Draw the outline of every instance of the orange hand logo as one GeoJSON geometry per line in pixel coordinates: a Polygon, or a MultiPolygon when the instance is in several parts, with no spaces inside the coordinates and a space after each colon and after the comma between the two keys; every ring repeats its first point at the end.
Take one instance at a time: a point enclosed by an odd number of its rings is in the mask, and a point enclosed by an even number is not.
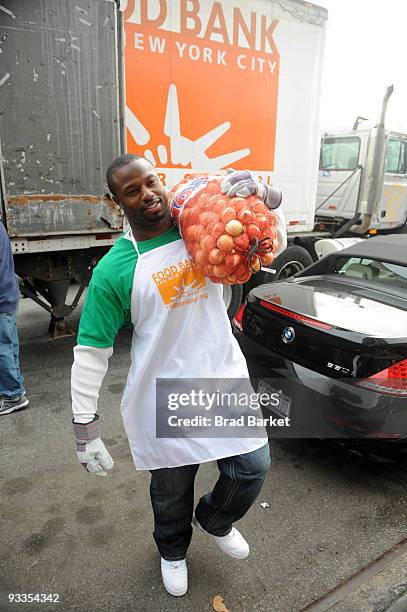
{"type": "MultiPolygon", "coordinates": [[[[250,149],[246,148],[210,158],[205,152],[209,148],[231,128],[231,122],[227,121],[219,125],[195,140],[189,139],[181,134],[180,116],[177,91],[175,83],[169,85],[164,130],[164,134],[170,138],[170,159],[171,165],[189,166],[199,168],[203,171],[209,171],[229,166],[250,154],[250,149]]],[[[126,116],[127,126],[133,138],[138,145],[146,145],[150,140],[150,134],[129,107],[126,107],[126,116]]],[[[165,144],[159,144],[157,149],[159,164],[151,149],[144,149],[144,156],[154,165],[166,165],[168,161],[168,152],[165,144]]]]}

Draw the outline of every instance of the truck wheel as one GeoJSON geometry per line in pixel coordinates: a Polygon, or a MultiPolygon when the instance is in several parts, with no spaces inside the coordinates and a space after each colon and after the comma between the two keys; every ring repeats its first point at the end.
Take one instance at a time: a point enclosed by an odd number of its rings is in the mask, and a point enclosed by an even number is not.
{"type": "Polygon", "coordinates": [[[229,319],[232,320],[237,312],[242,303],[243,295],[243,285],[223,285],[223,296],[229,319]]]}
{"type": "Polygon", "coordinates": [[[295,245],[291,246],[288,246],[269,268],[277,271],[274,275],[266,274],[269,278],[267,282],[283,280],[293,275],[307,267],[313,263],[313,259],[307,250],[300,246],[295,245]]]}
{"type": "Polygon", "coordinates": [[[313,263],[313,259],[307,250],[300,246],[295,245],[288,246],[272,265],[268,266],[269,269],[277,271],[275,274],[265,272],[261,270],[252,276],[244,286],[244,298],[255,287],[287,278],[307,267],[313,263]]]}

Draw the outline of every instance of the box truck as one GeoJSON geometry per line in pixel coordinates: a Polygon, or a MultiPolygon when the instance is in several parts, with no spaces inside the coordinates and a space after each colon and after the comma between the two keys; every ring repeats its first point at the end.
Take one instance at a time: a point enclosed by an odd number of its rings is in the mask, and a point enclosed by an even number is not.
{"type": "Polygon", "coordinates": [[[21,280],[20,287],[23,294],[33,299],[51,314],[50,333],[54,336],[71,333],[65,318],[75,307],[97,261],[108,250],[122,230],[122,216],[106,192],[104,177],[106,167],[123,148],[121,105],[120,40],[119,14],[115,2],[53,0],[45,3],[38,0],[2,0],[0,7],[0,134],[1,218],[7,229],[12,245],[16,272],[21,280]],[[66,304],[67,289],[75,279],[80,285],[72,304],[66,304]]]}
{"type": "Polygon", "coordinates": [[[407,218],[407,134],[385,128],[385,105],[392,91],[391,87],[383,104],[381,116],[376,126],[370,129],[358,129],[357,121],[352,130],[345,132],[334,132],[326,133],[322,135],[316,210],[316,225],[334,234],[352,233],[356,235],[383,233],[404,232],[407,218]]]}
{"type": "MultiPolygon", "coordinates": [[[[318,120],[323,53],[327,10],[300,0],[141,0],[121,2],[105,0],[2,0],[0,7],[0,134],[1,216],[11,240],[22,292],[51,312],[51,333],[55,335],[70,332],[64,319],[72,311],[89,280],[94,265],[123,231],[123,217],[108,194],[103,175],[112,158],[125,151],[143,155],[153,163],[166,186],[170,187],[190,172],[216,170],[229,167],[254,170],[266,182],[277,185],[284,193],[283,206],[290,238],[291,258],[302,266],[312,262],[308,249],[296,243],[313,232],[320,141],[318,120]],[[79,281],[79,290],[72,304],[66,304],[66,291],[73,280],[79,281]]],[[[225,289],[230,313],[239,305],[243,288],[225,289]]]]}
{"type": "MultiPolygon", "coordinates": [[[[294,239],[295,243],[308,250],[314,260],[333,250],[339,250],[352,243],[379,234],[407,233],[407,134],[386,128],[385,121],[388,102],[393,92],[393,86],[389,86],[382,102],[377,123],[371,128],[359,128],[362,117],[357,117],[352,129],[348,131],[334,132],[326,132],[322,135],[321,144],[315,220],[315,236],[302,237],[298,236],[294,239]],[[315,238],[322,231],[326,232],[326,237],[320,241],[315,238]]],[[[284,272],[281,267],[279,271],[280,278],[284,272]]],[[[289,248],[283,255],[289,257],[289,248]]]]}

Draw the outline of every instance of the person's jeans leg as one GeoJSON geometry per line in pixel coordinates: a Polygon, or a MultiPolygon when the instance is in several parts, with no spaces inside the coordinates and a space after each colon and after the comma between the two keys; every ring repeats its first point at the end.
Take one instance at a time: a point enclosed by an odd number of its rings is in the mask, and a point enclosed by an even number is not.
{"type": "Polygon", "coordinates": [[[19,343],[17,323],[17,319],[16,314],[14,318],[15,321],[13,333],[13,347],[14,361],[16,372],[20,386],[20,394],[25,393],[24,384],[24,379],[21,373],[19,361],[19,343]]]}
{"type": "Polygon", "coordinates": [[[194,482],[199,464],[178,467],[151,470],[150,494],[154,516],[154,529],[153,536],[162,557],[170,561],[184,559],[192,537],[192,528],[191,523],[193,511],[194,495],[194,482]]]}
{"type": "Polygon", "coordinates": [[[19,343],[17,330],[16,317],[16,313],[0,313],[0,396],[10,399],[24,393],[23,380],[19,367],[19,343]]]}
{"type": "Polygon", "coordinates": [[[269,445],[267,443],[261,448],[251,452],[218,460],[220,475],[212,492],[208,493],[201,498],[195,510],[195,516],[202,527],[211,534],[217,536],[225,536],[231,531],[233,523],[243,517],[249,509],[259,494],[271,464],[269,445]]]}

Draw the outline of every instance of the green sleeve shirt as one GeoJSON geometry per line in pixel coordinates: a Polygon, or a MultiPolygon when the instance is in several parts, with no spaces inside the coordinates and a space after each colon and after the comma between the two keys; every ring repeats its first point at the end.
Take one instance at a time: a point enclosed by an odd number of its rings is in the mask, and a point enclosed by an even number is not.
{"type": "MultiPolygon", "coordinates": [[[[125,236],[120,237],[107,254],[103,257],[95,268],[88,289],[80,320],[78,335],[78,344],[100,348],[112,347],[117,334],[120,328],[131,324],[131,298],[134,275],[138,257],[132,241],[125,236]]],[[[158,237],[138,243],[140,254],[180,239],[178,229],[174,226],[158,237]]]]}

